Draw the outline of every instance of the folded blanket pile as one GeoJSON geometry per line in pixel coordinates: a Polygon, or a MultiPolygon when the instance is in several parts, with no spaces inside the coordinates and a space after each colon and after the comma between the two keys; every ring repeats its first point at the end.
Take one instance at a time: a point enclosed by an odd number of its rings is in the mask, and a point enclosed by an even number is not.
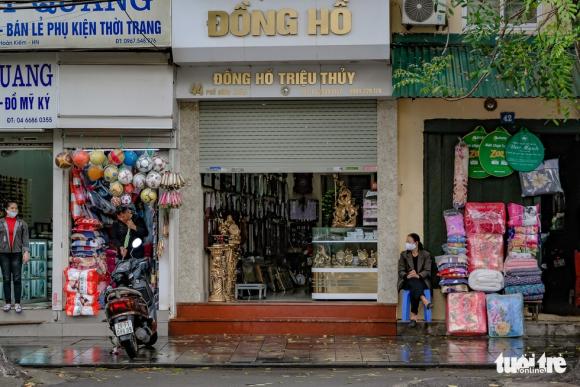
{"type": "Polygon", "coordinates": [[[469,284],[470,288],[477,291],[488,292],[488,293],[500,291],[504,286],[504,277],[502,272],[496,270],[484,269],[477,269],[470,273],[469,278],[469,284]]]}

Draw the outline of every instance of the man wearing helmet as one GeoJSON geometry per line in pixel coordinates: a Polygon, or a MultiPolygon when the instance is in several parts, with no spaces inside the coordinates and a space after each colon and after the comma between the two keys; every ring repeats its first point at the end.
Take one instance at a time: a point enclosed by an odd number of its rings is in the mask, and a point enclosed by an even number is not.
{"type": "Polygon", "coordinates": [[[143,239],[148,236],[148,230],[144,220],[142,218],[135,214],[134,209],[129,206],[124,206],[117,209],[116,215],[117,219],[113,224],[112,228],[111,243],[118,251],[119,256],[123,259],[127,258],[131,256],[135,258],[143,258],[145,255],[144,244],[130,251],[128,250],[132,245],[133,241],[138,238],[143,239]]]}

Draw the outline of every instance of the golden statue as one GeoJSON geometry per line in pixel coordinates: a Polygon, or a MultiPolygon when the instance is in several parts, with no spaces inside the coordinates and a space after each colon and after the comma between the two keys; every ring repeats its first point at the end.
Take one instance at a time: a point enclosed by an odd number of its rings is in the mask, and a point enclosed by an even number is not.
{"type": "Polygon", "coordinates": [[[358,258],[359,266],[367,266],[368,264],[368,252],[364,249],[358,249],[357,255],[358,253],[358,258]]]}
{"type": "Polygon", "coordinates": [[[352,266],[354,258],[354,256],[352,250],[349,248],[348,247],[345,251],[345,265],[348,266],[352,266]]]}
{"type": "Polygon", "coordinates": [[[357,222],[358,208],[353,202],[351,191],[348,189],[343,181],[338,180],[338,195],[336,200],[334,217],[332,227],[355,227],[357,222]]]}
{"type": "Polygon", "coordinates": [[[236,268],[239,257],[240,234],[240,230],[230,214],[225,221],[221,220],[219,226],[220,238],[216,238],[218,242],[214,243],[209,249],[211,253],[210,260],[210,282],[211,286],[209,302],[232,302],[236,300],[235,288],[236,280],[236,268]],[[223,243],[227,237],[227,244],[223,243]]]}
{"type": "Polygon", "coordinates": [[[376,266],[377,265],[378,257],[377,253],[375,250],[371,250],[369,259],[368,260],[368,264],[369,268],[372,268],[376,266]]]}
{"type": "Polygon", "coordinates": [[[326,252],[326,250],[324,246],[320,245],[319,247],[318,245],[318,250],[314,258],[314,263],[313,267],[326,267],[330,266],[331,262],[331,258],[326,252]]]}
{"type": "Polygon", "coordinates": [[[224,245],[215,244],[209,248],[210,252],[210,267],[209,271],[210,279],[210,295],[208,301],[211,302],[226,302],[224,284],[226,264],[225,252],[228,248],[224,245]]]}
{"type": "Polygon", "coordinates": [[[344,251],[341,250],[337,252],[333,263],[333,266],[342,267],[346,264],[345,263],[346,256],[344,251]]]}

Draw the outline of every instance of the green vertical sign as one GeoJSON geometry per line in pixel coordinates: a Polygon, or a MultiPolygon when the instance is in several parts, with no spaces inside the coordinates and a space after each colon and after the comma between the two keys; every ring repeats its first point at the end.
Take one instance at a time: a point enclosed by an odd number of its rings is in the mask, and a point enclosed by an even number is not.
{"type": "Polygon", "coordinates": [[[511,138],[506,147],[506,157],[508,162],[513,169],[520,172],[530,172],[536,169],[544,160],[545,149],[541,141],[537,136],[530,132],[525,127],[511,138]]]}
{"type": "Polygon", "coordinates": [[[491,175],[497,177],[505,177],[511,175],[513,171],[506,158],[506,148],[511,136],[505,129],[500,127],[493,132],[487,135],[482,141],[480,147],[480,162],[484,170],[491,175]]]}
{"type": "Polygon", "coordinates": [[[480,145],[482,141],[487,135],[484,127],[478,125],[475,130],[463,137],[464,142],[468,145],[469,151],[469,163],[468,174],[469,178],[478,179],[482,179],[488,177],[489,175],[482,167],[479,159],[480,145]]]}

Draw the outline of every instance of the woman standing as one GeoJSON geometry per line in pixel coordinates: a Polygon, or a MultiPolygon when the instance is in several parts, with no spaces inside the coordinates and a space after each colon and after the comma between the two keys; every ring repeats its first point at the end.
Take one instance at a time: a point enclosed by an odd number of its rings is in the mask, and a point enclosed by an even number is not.
{"type": "Polygon", "coordinates": [[[411,303],[410,326],[415,327],[417,323],[417,317],[419,305],[421,301],[426,309],[430,309],[432,305],[424,295],[424,289],[430,289],[431,284],[430,281],[432,260],[429,252],[424,249],[419,236],[414,233],[407,235],[406,248],[401,254],[398,264],[399,281],[398,279],[398,290],[404,289],[410,291],[411,303]]]}
{"type": "Polygon", "coordinates": [[[22,288],[21,281],[22,265],[30,260],[28,225],[21,219],[17,218],[18,214],[18,206],[16,202],[7,202],[5,207],[6,217],[0,219],[0,267],[2,271],[3,281],[3,288],[5,303],[3,311],[8,312],[12,309],[11,285],[14,284],[14,308],[17,313],[22,313],[21,300],[22,288]]]}

